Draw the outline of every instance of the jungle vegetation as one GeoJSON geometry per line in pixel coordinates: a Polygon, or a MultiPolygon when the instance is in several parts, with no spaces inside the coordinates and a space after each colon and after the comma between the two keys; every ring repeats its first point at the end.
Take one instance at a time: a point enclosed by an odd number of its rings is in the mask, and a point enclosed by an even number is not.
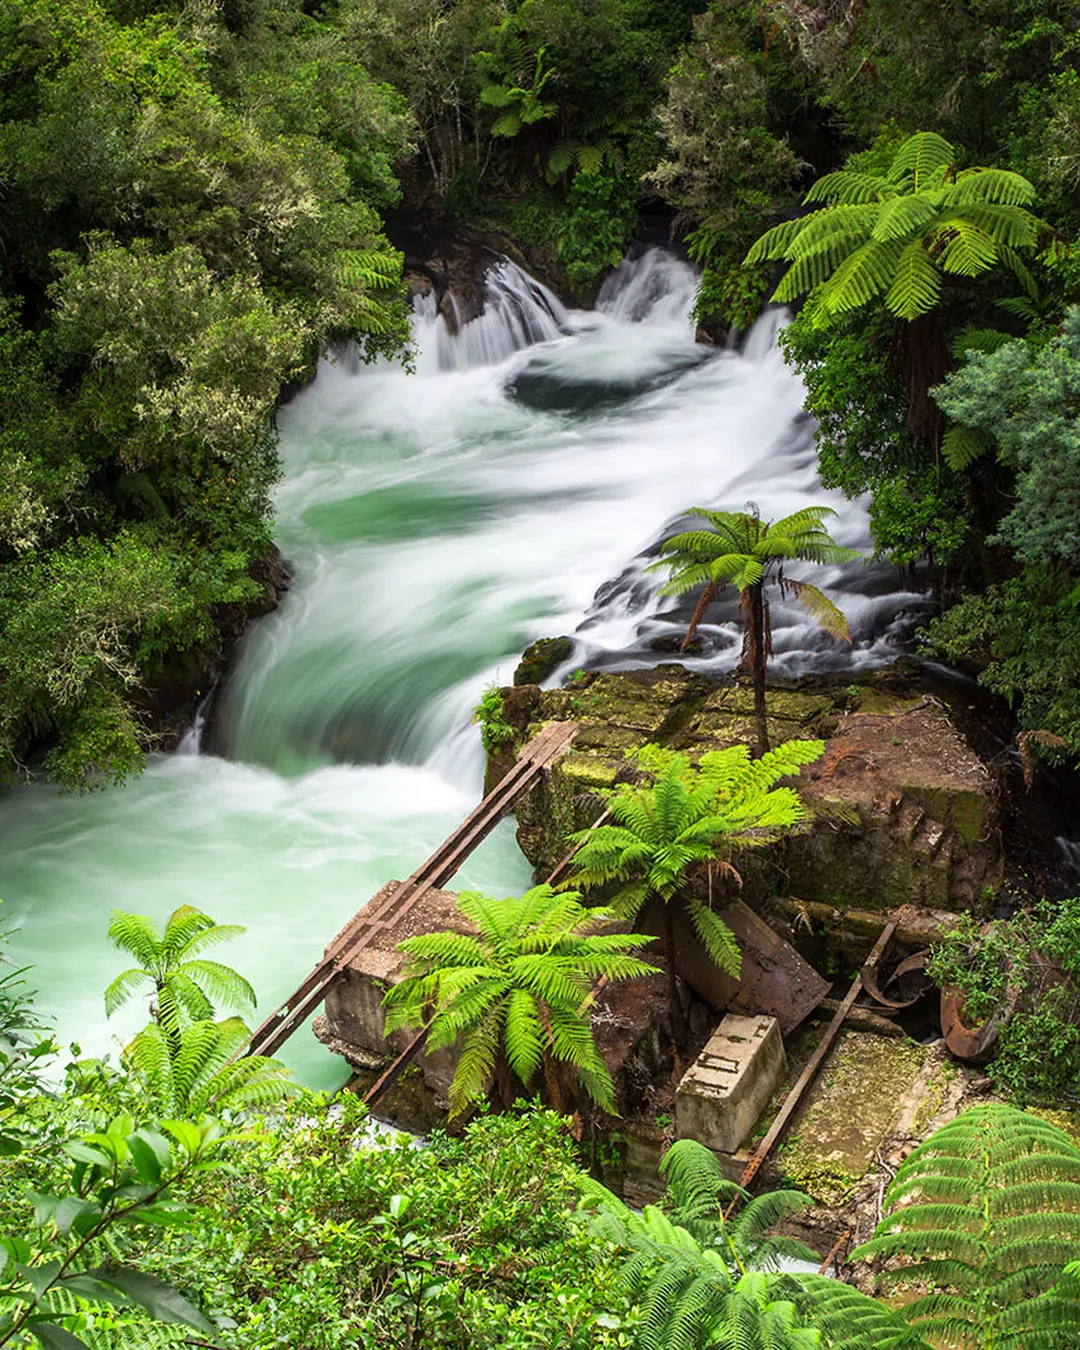
{"type": "MultiPolygon", "coordinates": [[[[640,1212],[629,1209],[583,1167],[569,1119],[535,1101],[495,1115],[480,1110],[458,1134],[435,1131],[424,1145],[374,1124],[356,1098],[282,1089],[281,1066],[249,1060],[249,1096],[164,1093],[139,1057],[127,1053],[119,1066],[61,1050],[37,1015],[22,972],[12,971],[0,985],[0,1345],[55,1350],[118,1350],[199,1344],[231,1350],[267,1350],[280,1346],[526,1350],[544,1343],[582,1350],[881,1350],[1037,1345],[1067,1350],[1080,1332],[1080,1300],[1071,1267],[1080,1202],[1080,1154],[1060,1128],[998,1102],[970,1109],[929,1137],[903,1164],[885,1195],[884,1218],[862,1252],[885,1281],[917,1274],[919,1298],[882,1302],[834,1278],[777,1268],[780,1258],[818,1258],[775,1226],[810,1203],[797,1191],[773,1191],[751,1197],[727,1180],[712,1153],[689,1139],[674,1144],[662,1162],[667,1195],[640,1212]]],[[[544,892],[527,903],[555,925],[576,902],[544,892]]]]}
{"type": "Polygon", "coordinates": [[[220,0],[134,5],[125,0],[10,0],[0,15],[0,771],[8,778],[45,766],[63,786],[99,785],[137,770],[171,708],[189,703],[251,611],[270,602],[274,587],[270,490],[278,473],[273,410],[331,342],[353,337],[364,353],[403,353],[407,333],[399,254],[385,236],[387,213],[400,206],[430,223],[462,223],[500,234],[570,298],[584,301],[642,228],[662,230],[703,266],[697,318],[715,334],[747,327],[770,294],[802,304],[783,341],[818,422],[819,471],[826,486],[870,496],[875,548],[904,568],[927,567],[949,612],[929,626],[928,647],[970,667],[1011,703],[1038,754],[1062,757],[1080,752],[1074,494],[1046,498],[1045,483],[1074,474],[1069,306],[1080,300],[1076,257],[1080,43],[1069,2],[878,0],[581,0],[220,0]],[[1006,368],[1027,391],[1004,423],[997,408],[1006,368]]]}

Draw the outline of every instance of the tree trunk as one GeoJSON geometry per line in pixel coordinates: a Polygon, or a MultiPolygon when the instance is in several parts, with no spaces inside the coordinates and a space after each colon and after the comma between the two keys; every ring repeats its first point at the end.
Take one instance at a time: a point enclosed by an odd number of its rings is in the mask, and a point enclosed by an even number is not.
{"type": "Polygon", "coordinates": [[[686,1045],[689,1037],[689,1029],[678,994],[675,966],[675,937],[674,918],[671,899],[665,903],[665,922],[664,937],[665,959],[668,976],[668,992],[674,1056],[678,1064],[680,1049],[686,1045]]]}
{"type": "Polygon", "coordinates": [[[903,334],[905,374],[907,383],[908,403],[906,423],[912,434],[931,443],[936,454],[940,441],[942,418],[941,410],[929,394],[929,390],[942,382],[951,365],[949,349],[940,316],[936,311],[931,311],[906,324],[903,334]]]}
{"type": "Polygon", "coordinates": [[[707,610],[717,593],[717,586],[716,582],[710,582],[705,587],[692,615],[687,632],[681,645],[681,650],[686,651],[695,636],[697,629],[707,610]]]}
{"type": "Polygon", "coordinates": [[[767,725],[766,684],[766,669],[769,643],[766,628],[767,623],[762,582],[747,588],[748,601],[745,614],[747,627],[745,653],[753,683],[754,695],[754,709],[759,751],[764,754],[770,747],[767,725]]]}

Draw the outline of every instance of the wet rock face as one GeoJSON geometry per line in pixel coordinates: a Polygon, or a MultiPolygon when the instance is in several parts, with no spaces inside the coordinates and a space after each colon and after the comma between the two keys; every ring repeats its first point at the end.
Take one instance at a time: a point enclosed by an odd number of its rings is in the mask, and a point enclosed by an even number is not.
{"type": "MultiPolygon", "coordinates": [[[[825,756],[803,770],[798,789],[815,816],[805,829],[774,846],[735,859],[744,878],[743,899],[754,905],[778,893],[833,906],[883,912],[905,903],[952,911],[976,908],[1001,879],[1002,861],[994,819],[991,775],[935,700],[865,689],[858,695],[808,683],[801,688],[768,692],[769,728],[774,742],[795,738],[825,738],[825,756]]],[[[755,740],[752,689],[733,684],[718,685],[675,664],[621,674],[588,672],[559,690],[544,691],[525,684],[504,692],[504,715],[522,742],[531,728],[547,720],[575,720],[581,727],[570,753],[554,764],[547,782],[517,808],[519,844],[540,875],[546,875],[567,852],[566,835],[592,823],[604,806],[600,793],[628,772],[626,753],[651,740],[697,757],[707,750],[755,740]]],[[[513,746],[490,767],[490,783],[513,762],[513,746]]]]}

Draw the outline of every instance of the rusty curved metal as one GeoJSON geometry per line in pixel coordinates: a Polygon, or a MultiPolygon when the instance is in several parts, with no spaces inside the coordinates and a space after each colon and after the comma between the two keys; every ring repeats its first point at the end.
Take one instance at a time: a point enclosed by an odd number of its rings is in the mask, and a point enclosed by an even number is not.
{"type": "MultiPolygon", "coordinates": [[[[867,992],[876,1003],[880,1004],[883,1010],[897,1011],[911,1006],[926,994],[930,987],[929,979],[912,997],[897,999],[886,995],[878,983],[875,971],[864,972],[863,982],[867,992]]],[[[925,969],[929,955],[929,948],[916,953],[899,963],[886,983],[886,988],[898,983],[906,975],[925,969]]]]}
{"type": "Polygon", "coordinates": [[[984,1023],[973,1026],[966,1024],[963,1019],[963,996],[959,990],[952,986],[941,989],[941,1021],[943,1035],[950,1052],[958,1058],[980,1065],[988,1062],[996,1053],[999,1036],[1007,1017],[997,1013],[984,1023]]]}

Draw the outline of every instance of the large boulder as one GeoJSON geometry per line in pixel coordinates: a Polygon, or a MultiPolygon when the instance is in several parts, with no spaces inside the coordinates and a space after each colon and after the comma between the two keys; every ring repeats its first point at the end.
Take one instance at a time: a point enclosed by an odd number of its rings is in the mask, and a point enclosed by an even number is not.
{"type": "MultiPolygon", "coordinates": [[[[769,731],[775,742],[795,738],[824,738],[827,748],[821,760],[804,768],[797,786],[814,815],[808,825],[777,845],[735,859],[745,880],[741,898],[754,905],[777,893],[843,908],[884,911],[906,904],[956,911],[977,908],[1000,882],[1003,861],[993,818],[994,791],[990,774],[936,699],[869,688],[855,694],[823,684],[768,690],[769,731]]],[[[626,754],[649,741],[684,751],[693,759],[710,749],[754,741],[753,695],[747,684],[719,684],[676,664],[646,670],[581,674],[563,689],[545,691],[525,684],[504,692],[504,716],[518,736],[489,767],[489,786],[513,763],[514,750],[542,721],[573,720],[581,726],[570,752],[553,766],[545,782],[517,807],[519,843],[541,877],[553,869],[567,851],[566,835],[592,823],[603,808],[602,792],[633,771],[626,754]]]]}

